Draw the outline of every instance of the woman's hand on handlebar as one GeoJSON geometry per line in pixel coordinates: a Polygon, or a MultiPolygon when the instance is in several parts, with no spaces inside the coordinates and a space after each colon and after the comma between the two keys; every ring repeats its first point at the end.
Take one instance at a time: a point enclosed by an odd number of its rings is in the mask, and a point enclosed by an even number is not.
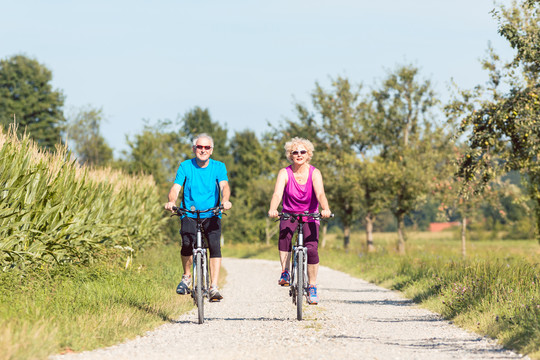
{"type": "Polygon", "coordinates": [[[270,209],[268,212],[268,216],[271,218],[277,218],[279,216],[279,212],[276,210],[270,209]]]}
{"type": "Polygon", "coordinates": [[[330,218],[332,215],[331,211],[329,210],[322,210],[320,213],[322,218],[330,218]]]}

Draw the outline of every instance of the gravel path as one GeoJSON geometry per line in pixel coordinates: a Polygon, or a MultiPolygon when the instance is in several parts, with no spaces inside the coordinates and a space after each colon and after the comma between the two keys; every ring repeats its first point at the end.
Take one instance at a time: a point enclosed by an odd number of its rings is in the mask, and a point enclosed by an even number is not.
{"type": "Polygon", "coordinates": [[[223,265],[227,270],[227,283],[223,289],[224,300],[219,303],[205,303],[205,324],[198,325],[196,310],[183,315],[176,323],[165,324],[143,336],[115,346],[94,351],[51,357],[55,359],[212,359],[375,359],[510,359],[527,358],[503,349],[492,341],[460,329],[431,312],[417,307],[410,301],[393,292],[340,272],[321,266],[319,274],[319,290],[320,304],[316,306],[305,306],[304,321],[296,321],[296,309],[288,295],[288,289],[277,285],[280,269],[278,261],[224,258],[223,265]]]}

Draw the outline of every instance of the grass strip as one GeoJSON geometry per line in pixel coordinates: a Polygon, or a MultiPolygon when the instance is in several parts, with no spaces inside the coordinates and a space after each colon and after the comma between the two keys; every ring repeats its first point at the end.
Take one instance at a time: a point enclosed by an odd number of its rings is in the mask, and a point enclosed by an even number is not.
{"type": "Polygon", "coordinates": [[[111,345],[132,338],[167,322],[174,322],[177,317],[194,306],[190,297],[177,295],[174,290],[182,274],[179,245],[168,245],[149,249],[134,259],[132,264],[126,271],[124,262],[97,263],[86,266],[76,266],[70,265],[46,268],[27,274],[16,272],[0,273],[0,360],[15,359],[44,359],[54,353],[89,350],[111,345]]]}

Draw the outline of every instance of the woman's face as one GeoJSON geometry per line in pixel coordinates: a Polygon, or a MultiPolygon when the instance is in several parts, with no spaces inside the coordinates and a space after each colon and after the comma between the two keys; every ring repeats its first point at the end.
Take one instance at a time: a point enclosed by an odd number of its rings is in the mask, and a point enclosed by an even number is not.
{"type": "Polygon", "coordinates": [[[291,158],[293,163],[297,165],[302,165],[307,162],[308,162],[309,158],[309,155],[305,146],[301,144],[297,144],[292,147],[291,154],[291,158]]]}

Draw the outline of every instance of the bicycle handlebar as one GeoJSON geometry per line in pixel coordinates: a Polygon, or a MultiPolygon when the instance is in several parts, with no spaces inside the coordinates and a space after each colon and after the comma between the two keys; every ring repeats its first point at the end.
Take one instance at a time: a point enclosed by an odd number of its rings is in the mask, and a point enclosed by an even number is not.
{"type": "MultiPolygon", "coordinates": [[[[319,220],[323,219],[320,213],[319,212],[315,213],[306,213],[308,212],[302,213],[287,213],[283,212],[278,214],[278,218],[282,220],[287,220],[292,218],[294,222],[295,220],[298,221],[299,218],[304,217],[309,217],[315,220],[319,220]]],[[[333,212],[330,216],[332,219],[334,216],[333,212]]]]}
{"type": "Polygon", "coordinates": [[[215,207],[204,210],[191,210],[174,206],[173,205],[172,210],[176,213],[172,215],[176,215],[181,216],[187,214],[185,213],[198,214],[210,212],[213,212],[215,216],[219,215],[224,208],[222,205],[220,205],[215,207]]]}

